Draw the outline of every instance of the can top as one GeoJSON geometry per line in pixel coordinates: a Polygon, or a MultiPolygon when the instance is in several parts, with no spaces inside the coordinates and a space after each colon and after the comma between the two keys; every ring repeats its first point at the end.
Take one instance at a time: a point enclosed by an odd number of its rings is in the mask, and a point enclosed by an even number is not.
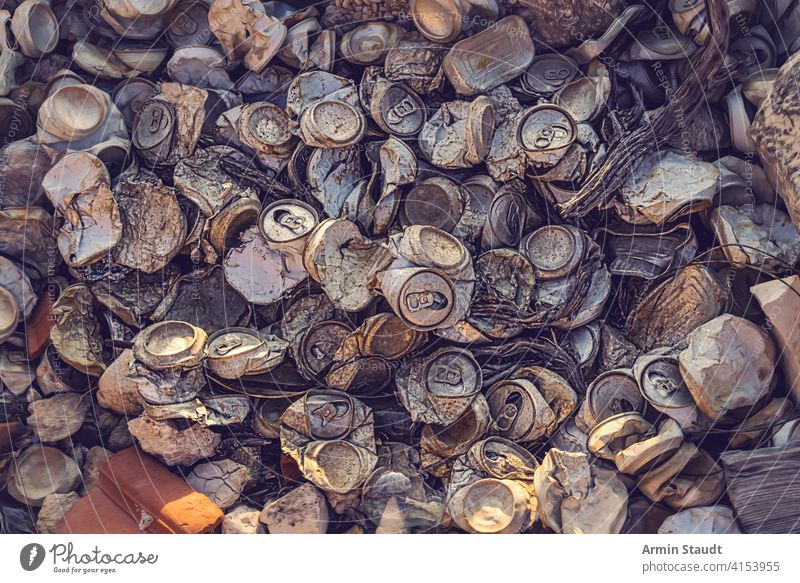
{"type": "Polygon", "coordinates": [[[310,233],[318,223],[318,216],[313,207],[301,201],[283,201],[275,201],[263,210],[259,222],[260,231],[269,242],[284,243],[299,239],[310,233]]]}
{"type": "Polygon", "coordinates": [[[412,275],[404,284],[401,289],[399,298],[400,314],[409,324],[420,329],[434,329],[448,318],[454,307],[455,294],[452,282],[447,275],[436,269],[421,269],[412,275]]]}

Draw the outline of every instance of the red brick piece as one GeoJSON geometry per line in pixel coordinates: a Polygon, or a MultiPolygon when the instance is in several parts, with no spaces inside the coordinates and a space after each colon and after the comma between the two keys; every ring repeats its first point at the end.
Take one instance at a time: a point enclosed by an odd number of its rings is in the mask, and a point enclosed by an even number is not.
{"type": "Polygon", "coordinates": [[[196,491],[181,478],[173,474],[158,461],[132,446],[108,458],[108,462],[102,466],[97,484],[86,496],[75,502],[66,514],[63,521],[56,526],[56,532],[62,534],[79,534],[97,533],[126,534],[143,532],[156,534],[192,534],[210,532],[222,521],[224,512],[206,496],[196,491]]]}

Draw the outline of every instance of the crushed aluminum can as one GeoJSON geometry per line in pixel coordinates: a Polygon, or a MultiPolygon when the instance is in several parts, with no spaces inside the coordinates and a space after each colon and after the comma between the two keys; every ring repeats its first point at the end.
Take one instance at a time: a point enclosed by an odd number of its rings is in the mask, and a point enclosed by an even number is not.
{"type": "Polygon", "coordinates": [[[517,379],[498,382],[488,389],[486,396],[492,416],[500,431],[500,435],[516,442],[530,442],[537,441],[545,437],[555,429],[556,421],[555,415],[534,383],[524,379],[517,379]]]}
{"type": "Polygon", "coordinates": [[[360,401],[338,391],[318,391],[312,390],[291,405],[281,417],[281,449],[297,462],[303,475],[312,483],[323,490],[344,494],[360,486],[373,470],[377,462],[376,444],[374,434],[372,411],[360,401]]]}
{"type": "Polygon", "coordinates": [[[626,326],[630,340],[638,347],[644,350],[649,350],[661,346],[673,346],[696,328],[712,319],[722,312],[726,302],[728,291],[718,276],[711,270],[701,265],[689,265],[679,270],[675,275],[655,286],[628,315],[626,326]]]}
{"type": "Polygon", "coordinates": [[[205,357],[207,335],[203,330],[185,322],[171,321],[165,321],[154,324],[140,332],[134,340],[133,351],[135,358],[154,370],[167,370],[179,368],[192,368],[200,365],[205,357]]]}
{"type": "Polygon", "coordinates": [[[578,135],[576,122],[570,113],[557,105],[543,104],[526,110],[518,120],[516,132],[517,143],[525,152],[529,160],[534,164],[549,167],[554,166],[565,154],[578,135]]]}
{"type": "Polygon", "coordinates": [[[769,396],[776,381],[776,349],[774,340],[757,325],[736,316],[725,314],[713,319],[694,329],[686,338],[686,347],[678,356],[682,377],[700,409],[715,421],[725,416],[737,416],[737,410],[750,414],[759,401],[769,396]]]}
{"type": "Polygon", "coordinates": [[[207,343],[207,350],[206,366],[217,376],[228,379],[237,379],[247,375],[254,375],[267,372],[280,365],[283,361],[287,347],[287,343],[276,339],[270,340],[261,335],[258,331],[246,328],[229,328],[218,331],[209,337],[207,343]]]}
{"type": "Polygon", "coordinates": [[[697,408],[693,397],[682,377],[678,360],[672,349],[658,349],[638,357],[633,365],[633,372],[637,379],[641,391],[648,404],[658,411],[677,421],[682,430],[689,432],[704,431],[711,427],[712,421],[697,408]]]}
{"type": "Polygon", "coordinates": [[[343,101],[331,100],[320,100],[305,109],[300,118],[300,128],[305,143],[310,146],[322,148],[342,148],[358,143],[366,133],[366,123],[361,112],[351,105],[343,101]]]}
{"type": "Polygon", "coordinates": [[[443,70],[458,94],[468,96],[483,93],[517,77],[525,71],[534,57],[534,47],[527,24],[521,17],[514,15],[499,20],[491,27],[456,43],[444,59],[443,70]],[[482,65],[487,59],[491,66],[482,65]]]}
{"type": "Polygon", "coordinates": [[[780,270],[783,266],[795,264],[800,256],[800,232],[785,213],[765,203],[751,208],[738,208],[731,206],[720,206],[712,212],[710,222],[729,262],[736,267],[757,266],[769,270],[780,270]]]}
{"type": "Polygon", "coordinates": [[[224,260],[225,281],[248,301],[258,305],[268,305],[274,303],[308,277],[308,273],[303,266],[302,257],[292,250],[288,251],[277,249],[260,232],[258,227],[252,226],[241,235],[240,245],[230,250],[224,260]]]}
{"type": "MultiPolygon", "coordinates": [[[[408,451],[404,456],[413,459],[403,459],[393,454],[386,465],[379,465],[367,479],[363,487],[361,507],[365,515],[376,527],[376,533],[394,533],[423,532],[438,527],[442,520],[445,507],[441,493],[429,486],[425,481],[425,476],[418,468],[418,456],[408,451]]],[[[406,449],[405,444],[389,442],[381,448],[396,447],[406,449]]]]}
{"type": "Polygon", "coordinates": [[[427,109],[418,95],[403,82],[378,82],[373,89],[369,99],[369,111],[372,118],[382,130],[390,134],[405,138],[416,135],[424,127],[427,117],[427,109]]]}
{"type": "Polygon", "coordinates": [[[571,275],[577,268],[584,256],[585,242],[585,237],[582,231],[571,225],[548,225],[535,230],[522,240],[520,244],[520,249],[534,266],[537,279],[557,279],[571,275]]]}
{"type": "Polygon", "coordinates": [[[608,269],[613,275],[640,277],[647,279],[655,279],[672,269],[683,267],[693,259],[698,249],[697,238],[690,224],[682,223],[670,228],[656,230],[641,226],[600,227],[593,232],[592,237],[600,243],[610,261],[608,269]]]}
{"type": "Polygon", "coordinates": [[[491,437],[474,444],[467,453],[459,457],[453,465],[447,489],[447,506],[448,512],[458,527],[467,532],[480,533],[511,533],[524,532],[532,526],[536,518],[537,502],[534,494],[533,479],[538,463],[530,453],[512,441],[496,437],[491,437]]]}
{"type": "Polygon", "coordinates": [[[714,503],[725,489],[725,480],[722,467],[706,452],[690,442],[684,442],[674,454],[639,477],[639,489],[653,502],[664,502],[672,508],[677,509],[694,506],[702,506],[714,503]]]}
{"type": "Polygon", "coordinates": [[[93,296],[88,287],[82,284],[74,284],[64,289],[52,307],[53,326],[50,332],[50,339],[61,360],[74,368],[92,376],[99,377],[106,368],[103,346],[101,340],[100,325],[93,311],[93,296]]]}
{"type": "Polygon", "coordinates": [[[482,251],[503,247],[517,247],[528,225],[537,222],[538,218],[521,193],[511,186],[507,185],[497,190],[489,206],[488,212],[482,233],[481,246],[482,251]]]}
{"type": "Polygon", "coordinates": [[[428,161],[438,167],[447,169],[466,168],[479,164],[488,154],[496,122],[495,111],[491,101],[485,96],[481,95],[470,102],[462,101],[444,102],[437,112],[428,118],[418,135],[419,148],[428,161]]]}
{"type": "Polygon", "coordinates": [[[413,187],[406,195],[403,202],[402,213],[403,222],[408,225],[428,225],[451,233],[462,217],[465,205],[462,191],[455,182],[447,178],[435,176],[422,181],[413,187]]]}
{"type": "Polygon", "coordinates": [[[49,4],[40,0],[25,0],[15,8],[10,24],[10,28],[19,46],[20,51],[27,57],[38,58],[55,49],[59,39],[59,23],[49,4]]]}
{"type": "Polygon", "coordinates": [[[612,472],[589,463],[587,454],[565,452],[551,448],[534,474],[534,486],[539,504],[538,508],[543,524],[558,533],[596,533],[615,534],[621,531],[627,515],[628,493],[620,479],[612,472]]]}
{"type": "MultiPolygon", "coordinates": [[[[533,300],[536,281],[534,268],[525,256],[511,249],[497,248],[480,255],[474,260],[475,280],[491,287],[494,294],[501,299],[509,302],[522,311],[526,310],[533,300]]],[[[481,332],[491,338],[503,338],[512,337],[522,333],[524,327],[513,321],[499,321],[493,318],[488,318],[471,315],[468,322],[481,332]]]]}
{"type": "Polygon", "coordinates": [[[431,474],[437,476],[444,476],[448,474],[456,457],[466,453],[474,443],[486,437],[497,435],[496,425],[492,419],[488,404],[484,396],[479,393],[475,397],[466,411],[454,422],[444,426],[429,424],[423,425],[420,441],[420,455],[423,468],[431,474]]]}
{"type": "Polygon", "coordinates": [[[377,242],[365,241],[356,224],[343,219],[326,219],[319,224],[312,233],[306,245],[303,256],[303,262],[311,278],[320,283],[326,294],[337,307],[346,311],[358,311],[368,306],[376,298],[370,284],[377,273],[391,262],[391,254],[386,247],[377,242]]]}
{"type": "Polygon", "coordinates": [[[57,240],[58,247],[65,262],[72,267],[79,267],[92,263],[114,248],[122,237],[123,227],[119,207],[110,189],[110,177],[104,164],[94,155],[82,152],[65,154],[42,179],[42,186],[51,202],[64,219],[57,240]]]}
{"type": "Polygon", "coordinates": [[[684,216],[710,207],[719,182],[720,172],[712,164],[699,160],[694,155],[668,150],[645,158],[630,176],[621,189],[622,201],[614,203],[614,208],[622,219],[633,224],[654,224],[659,226],[684,216]]]}
{"type": "Polygon", "coordinates": [[[712,506],[704,506],[685,509],[665,518],[663,522],[658,529],[658,534],[740,534],[741,531],[731,508],[720,504],[716,504],[712,506]]]}
{"type": "Polygon", "coordinates": [[[536,56],[526,71],[520,79],[520,83],[524,91],[534,96],[550,97],[572,81],[580,72],[577,63],[568,56],[557,53],[551,53],[536,56]]]}
{"type": "Polygon", "coordinates": [[[280,49],[287,34],[287,27],[277,19],[267,14],[262,4],[248,0],[214,0],[209,9],[207,17],[211,31],[227,51],[227,56],[232,60],[241,60],[248,69],[260,73],[280,49]]]}
{"type": "Polygon", "coordinates": [[[602,421],[593,428],[588,437],[587,446],[590,452],[599,457],[614,462],[619,471],[628,474],[637,474],[677,450],[683,442],[684,436],[677,422],[673,419],[667,419],[654,426],[638,413],[628,412],[617,414],[602,421]]]}
{"type": "Polygon", "coordinates": [[[261,233],[273,249],[292,252],[299,255],[303,253],[311,233],[319,222],[318,216],[313,207],[300,201],[285,202],[279,200],[265,208],[259,219],[259,228],[261,233]]]}
{"type": "Polygon", "coordinates": [[[480,367],[469,351],[456,348],[442,348],[430,355],[422,358],[418,357],[408,360],[401,365],[395,375],[397,401],[411,414],[412,421],[439,425],[448,425],[459,419],[465,412],[482,387],[482,373],[480,367]]]}
{"type": "Polygon", "coordinates": [[[575,421],[578,428],[588,434],[599,423],[618,413],[629,412],[644,413],[646,402],[639,390],[638,384],[629,369],[618,369],[605,372],[597,377],[587,388],[585,398],[575,417],[575,421]]]}
{"type": "Polygon", "coordinates": [[[436,92],[442,87],[444,75],[440,65],[447,49],[440,44],[423,39],[414,33],[406,33],[396,46],[389,50],[385,57],[384,72],[389,81],[402,81],[411,89],[421,95],[436,92]]]}
{"type": "Polygon", "coordinates": [[[398,26],[388,22],[368,22],[360,25],[344,34],[341,39],[339,46],[339,51],[346,60],[358,65],[370,65],[382,62],[385,58],[387,52],[396,47],[404,30],[398,26]]]}

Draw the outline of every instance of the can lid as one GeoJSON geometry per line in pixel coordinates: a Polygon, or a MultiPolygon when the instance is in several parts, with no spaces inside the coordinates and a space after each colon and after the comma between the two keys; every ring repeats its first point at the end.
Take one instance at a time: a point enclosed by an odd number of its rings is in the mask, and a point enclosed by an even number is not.
{"type": "Polygon", "coordinates": [[[694,401],[682,377],[677,359],[663,357],[650,360],[641,370],[638,378],[641,390],[645,398],[656,406],[670,408],[680,408],[694,405],[694,401]]]}
{"type": "Polygon", "coordinates": [[[310,233],[318,223],[318,216],[313,207],[301,201],[276,201],[264,209],[259,220],[259,225],[261,232],[268,241],[279,243],[285,243],[299,239],[310,233]]]}
{"type": "Polygon", "coordinates": [[[435,328],[448,318],[454,307],[455,294],[452,282],[447,275],[436,269],[421,269],[406,280],[401,289],[399,298],[400,314],[410,324],[421,329],[435,328]]]}
{"type": "Polygon", "coordinates": [[[134,125],[132,139],[133,144],[137,149],[144,150],[152,149],[162,144],[170,142],[174,131],[175,115],[173,105],[161,99],[149,99],[142,107],[136,118],[134,125]]]}
{"type": "Polygon", "coordinates": [[[353,330],[345,323],[337,321],[324,321],[311,328],[302,340],[300,350],[300,357],[305,368],[314,375],[322,373],[333,362],[335,354],[345,339],[353,330]]]}
{"type": "Polygon", "coordinates": [[[186,0],[178,5],[170,21],[166,34],[167,41],[175,48],[190,45],[208,44],[212,39],[213,35],[208,23],[208,6],[202,1],[186,0]]]}
{"type": "Polygon", "coordinates": [[[617,413],[632,411],[643,412],[645,405],[645,401],[639,389],[638,383],[628,370],[624,369],[607,371],[595,379],[588,387],[586,400],[590,412],[594,418],[595,424],[617,413]]]}
{"type": "Polygon", "coordinates": [[[354,406],[350,397],[344,393],[329,391],[309,391],[304,400],[304,408],[310,436],[316,439],[329,440],[342,438],[349,434],[352,428],[354,412],[354,406]]]}
{"type": "Polygon", "coordinates": [[[533,107],[525,112],[518,126],[517,140],[521,147],[527,151],[534,152],[550,152],[565,149],[575,141],[577,134],[577,126],[570,113],[560,106],[549,104],[543,104],[533,107]]]}
{"type": "Polygon", "coordinates": [[[536,56],[522,78],[525,88],[532,93],[545,96],[551,95],[569,83],[578,75],[579,71],[577,63],[569,57],[555,53],[536,56]]]}
{"type": "Polygon", "coordinates": [[[428,393],[435,397],[454,398],[472,396],[480,390],[482,385],[482,373],[479,365],[468,351],[456,348],[446,348],[436,352],[426,365],[424,376],[424,381],[428,393]]]}
{"type": "Polygon", "coordinates": [[[357,142],[363,135],[366,129],[366,125],[361,113],[348,103],[336,100],[323,100],[315,103],[309,108],[301,121],[307,120],[304,129],[319,141],[334,146],[342,146],[357,142]]]}
{"type": "Polygon", "coordinates": [[[427,338],[427,334],[408,327],[400,317],[390,312],[386,312],[367,319],[359,330],[363,331],[362,346],[361,351],[362,355],[377,356],[393,361],[402,359],[419,346],[427,338]]]}
{"type": "Polygon", "coordinates": [[[411,136],[417,134],[422,128],[425,123],[427,116],[426,108],[417,94],[402,83],[393,83],[382,92],[378,99],[373,99],[371,103],[372,114],[379,126],[389,133],[400,136],[411,136]]]}
{"type": "Polygon", "coordinates": [[[487,391],[486,396],[490,411],[500,430],[502,436],[514,441],[518,441],[525,438],[532,430],[536,421],[537,410],[526,385],[529,381],[522,380],[509,380],[496,383],[487,391]]]}
{"type": "Polygon", "coordinates": [[[21,139],[29,136],[34,133],[34,121],[27,109],[11,99],[5,98],[0,98],[0,138],[3,144],[10,143],[16,139],[21,139]]]}
{"type": "Polygon", "coordinates": [[[235,327],[236,328],[225,328],[214,333],[208,340],[208,346],[207,351],[209,359],[235,358],[261,348],[267,345],[266,341],[257,331],[252,329],[235,327]]]}
{"type": "Polygon", "coordinates": [[[671,27],[661,25],[648,30],[644,30],[637,34],[636,39],[641,46],[655,54],[667,57],[675,56],[682,53],[687,58],[696,47],[691,38],[682,35],[671,27]]]}
{"type": "Polygon", "coordinates": [[[524,252],[536,269],[537,276],[544,279],[553,279],[562,277],[570,274],[576,269],[582,258],[584,247],[583,235],[578,229],[571,225],[548,225],[538,229],[532,233],[522,242],[521,246],[524,252]]]}
{"type": "Polygon", "coordinates": [[[288,114],[278,106],[267,102],[261,102],[247,105],[242,110],[240,120],[243,141],[252,147],[264,147],[268,150],[287,146],[292,140],[291,124],[288,114]]]}

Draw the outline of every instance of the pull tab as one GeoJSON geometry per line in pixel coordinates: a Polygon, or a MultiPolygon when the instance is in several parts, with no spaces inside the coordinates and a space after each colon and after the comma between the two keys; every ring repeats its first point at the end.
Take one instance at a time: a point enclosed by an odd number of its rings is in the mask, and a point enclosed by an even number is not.
{"type": "Polygon", "coordinates": [[[497,425],[501,430],[506,431],[512,427],[515,420],[520,413],[515,404],[507,403],[500,412],[500,414],[496,420],[497,425]]]}
{"type": "Polygon", "coordinates": [[[387,120],[389,123],[396,124],[401,122],[406,117],[412,114],[416,111],[416,106],[412,100],[408,97],[406,97],[387,110],[387,120]]]}
{"type": "Polygon", "coordinates": [[[410,312],[416,312],[424,309],[439,310],[447,309],[448,304],[448,300],[442,293],[433,291],[409,292],[405,298],[406,305],[410,312]]]}
{"type": "Polygon", "coordinates": [[[565,68],[558,69],[552,69],[546,70],[543,74],[543,78],[551,83],[555,87],[560,87],[568,77],[570,73],[570,70],[565,68]]]}
{"type": "Polygon", "coordinates": [[[441,383],[456,386],[462,384],[462,378],[461,371],[453,367],[442,365],[436,367],[433,376],[434,380],[441,383]]]}
{"type": "Polygon", "coordinates": [[[665,41],[670,40],[672,36],[670,29],[666,26],[658,26],[653,29],[653,34],[657,39],[665,41]]]}
{"type": "Polygon", "coordinates": [[[677,385],[667,376],[657,371],[648,371],[648,381],[653,384],[658,392],[664,396],[671,396],[677,389],[677,385]]]}
{"type": "Polygon", "coordinates": [[[311,413],[320,420],[322,426],[324,426],[338,418],[344,417],[348,413],[349,408],[346,404],[342,403],[343,407],[338,407],[330,402],[328,402],[323,405],[313,410],[311,413]]]}
{"type": "Polygon", "coordinates": [[[305,217],[294,213],[292,211],[283,209],[275,212],[273,216],[275,223],[297,234],[301,234],[305,232],[306,228],[305,222],[305,217]]]}
{"type": "Polygon", "coordinates": [[[309,351],[313,357],[319,360],[332,357],[336,349],[336,344],[330,341],[320,341],[315,343],[311,346],[309,351]]]}
{"type": "Polygon", "coordinates": [[[224,355],[243,344],[242,340],[237,334],[229,334],[222,337],[221,341],[215,345],[215,352],[220,355],[224,355]]]}
{"type": "Polygon", "coordinates": [[[162,125],[163,117],[164,117],[161,108],[151,109],[151,113],[149,127],[149,131],[152,133],[157,133],[161,129],[162,125]]]}

